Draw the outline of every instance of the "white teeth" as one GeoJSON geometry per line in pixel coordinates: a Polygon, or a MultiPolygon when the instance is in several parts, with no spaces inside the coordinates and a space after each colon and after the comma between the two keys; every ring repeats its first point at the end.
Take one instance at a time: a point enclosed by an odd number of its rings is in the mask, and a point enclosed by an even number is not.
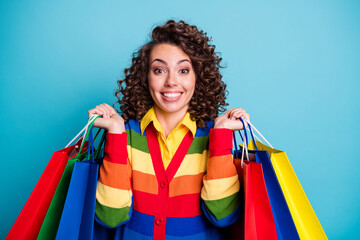
{"type": "Polygon", "coordinates": [[[181,93],[164,93],[162,94],[166,97],[172,98],[175,98],[181,95],[181,93]]]}

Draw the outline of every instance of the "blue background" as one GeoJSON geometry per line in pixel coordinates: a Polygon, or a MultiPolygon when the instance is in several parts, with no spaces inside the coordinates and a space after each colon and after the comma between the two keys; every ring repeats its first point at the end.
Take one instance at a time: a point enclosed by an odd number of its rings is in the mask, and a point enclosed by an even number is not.
{"type": "Polygon", "coordinates": [[[230,107],[243,107],[250,113],[253,124],[263,133],[274,146],[287,152],[294,169],[329,239],[359,239],[360,207],[359,201],[360,189],[358,143],[360,112],[359,102],[360,78],[360,3],[356,1],[278,1],[187,1],[112,1],[78,0],[50,1],[46,0],[18,1],[2,0],[0,4],[0,20],[1,154],[1,205],[0,239],[5,237],[22,208],[54,151],[63,148],[87,122],[87,111],[96,105],[105,102],[112,104],[116,99],[113,94],[116,87],[116,81],[122,77],[124,68],[130,66],[131,54],[147,41],[152,28],[170,18],[181,19],[196,25],[212,36],[217,51],[221,52],[226,68],[221,71],[228,86],[230,107]]]}

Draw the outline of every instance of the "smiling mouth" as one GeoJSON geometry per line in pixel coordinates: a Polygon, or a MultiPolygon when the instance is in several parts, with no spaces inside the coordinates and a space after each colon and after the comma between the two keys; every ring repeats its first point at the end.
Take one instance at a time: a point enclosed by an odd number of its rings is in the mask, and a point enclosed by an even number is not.
{"type": "Polygon", "coordinates": [[[178,92],[179,93],[161,93],[162,95],[168,98],[175,98],[179,97],[182,93],[178,92]]]}

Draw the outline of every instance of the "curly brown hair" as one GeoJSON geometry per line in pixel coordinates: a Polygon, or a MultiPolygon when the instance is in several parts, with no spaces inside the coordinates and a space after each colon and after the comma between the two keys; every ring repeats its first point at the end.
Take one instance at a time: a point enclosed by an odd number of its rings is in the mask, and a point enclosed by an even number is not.
{"type": "Polygon", "coordinates": [[[115,95],[119,100],[113,104],[119,103],[122,116],[126,122],[130,119],[135,119],[140,121],[149,109],[153,106],[154,102],[150,94],[148,83],[149,59],[151,51],[157,44],[166,43],[178,46],[189,56],[196,75],[195,91],[190,101],[188,111],[192,119],[196,121],[198,127],[204,127],[206,122],[215,119],[219,113],[225,111],[224,106],[228,105],[225,101],[227,93],[225,84],[220,73],[219,68],[223,68],[220,64],[221,58],[215,50],[215,45],[210,44],[211,38],[209,39],[203,31],[199,31],[196,26],[189,25],[183,21],[176,22],[173,20],[168,20],[164,25],[155,27],[152,32],[151,41],[142,46],[139,51],[133,53],[131,68],[124,69],[125,79],[117,81],[119,89],[115,90],[115,95]]]}

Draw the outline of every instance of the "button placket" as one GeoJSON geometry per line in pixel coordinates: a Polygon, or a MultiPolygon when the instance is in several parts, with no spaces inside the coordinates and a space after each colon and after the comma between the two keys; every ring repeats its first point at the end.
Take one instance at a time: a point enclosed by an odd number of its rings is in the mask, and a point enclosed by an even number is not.
{"type": "Polygon", "coordinates": [[[164,239],[165,237],[166,221],[166,217],[167,205],[169,194],[169,189],[168,187],[169,185],[166,178],[164,177],[163,177],[159,179],[159,184],[157,209],[157,213],[154,220],[154,239],[164,239]]]}
{"type": "MultiPolygon", "coordinates": [[[[158,185],[158,193],[156,199],[155,213],[154,220],[154,230],[153,239],[165,239],[165,233],[167,222],[167,216],[169,196],[169,182],[171,182],[174,176],[186,154],[192,142],[193,138],[190,131],[185,136],[170,162],[169,166],[165,170],[163,161],[162,154],[163,149],[168,150],[166,144],[164,148],[160,148],[159,141],[155,127],[151,124],[146,130],[148,140],[148,145],[153,164],[158,185]]],[[[161,142],[165,139],[161,138],[161,142]]]]}

